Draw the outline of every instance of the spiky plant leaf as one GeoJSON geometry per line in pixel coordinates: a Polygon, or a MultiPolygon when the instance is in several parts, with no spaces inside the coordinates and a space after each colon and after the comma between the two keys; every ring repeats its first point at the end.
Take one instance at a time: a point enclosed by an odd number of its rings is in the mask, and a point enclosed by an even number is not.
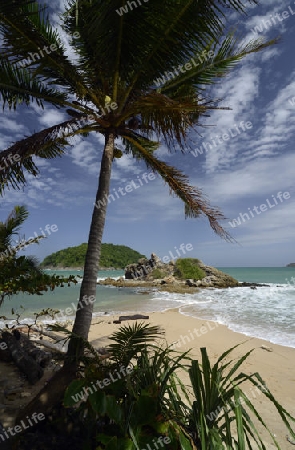
{"type": "Polygon", "coordinates": [[[161,337],[165,332],[156,326],[151,326],[148,324],[140,323],[136,322],[135,324],[122,326],[118,331],[112,334],[110,338],[114,343],[109,344],[108,348],[114,360],[126,366],[148,343],[153,342],[157,338],[161,337]]]}

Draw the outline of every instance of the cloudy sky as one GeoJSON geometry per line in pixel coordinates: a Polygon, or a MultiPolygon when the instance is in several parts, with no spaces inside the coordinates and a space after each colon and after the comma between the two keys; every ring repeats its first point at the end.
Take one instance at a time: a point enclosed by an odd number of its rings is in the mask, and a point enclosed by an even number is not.
{"type": "MultiPolygon", "coordinates": [[[[295,3],[278,0],[262,0],[258,6],[249,8],[247,17],[234,14],[228,19],[238,27],[239,35],[249,40],[261,35],[269,38],[281,36],[280,43],[260,53],[244,59],[228,77],[214,87],[212,97],[224,99],[220,105],[231,107],[231,111],[216,111],[202,121],[203,127],[191,137],[194,143],[193,151],[185,154],[171,153],[163,146],[157,152],[159,157],[188,174],[192,184],[201,188],[214,206],[218,206],[228,219],[222,223],[236,240],[236,244],[226,243],[213,233],[206,219],[185,219],[183,204],[177,199],[170,196],[168,187],[157,177],[153,179],[144,165],[127,156],[114,160],[111,191],[114,196],[109,205],[103,241],[129,246],[147,255],[155,251],[161,258],[177,250],[181,244],[191,244],[193,248],[186,256],[197,257],[209,264],[219,267],[250,266],[282,266],[295,261],[295,190],[294,186],[295,162],[295,68],[294,51],[295,29],[295,3]]],[[[98,135],[86,140],[77,140],[62,158],[37,161],[41,171],[39,178],[29,177],[27,185],[20,191],[7,191],[1,201],[0,220],[4,220],[15,204],[25,204],[31,213],[23,229],[26,238],[40,232],[47,225],[56,225],[58,230],[52,233],[38,245],[33,245],[26,253],[37,255],[40,260],[52,252],[87,241],[90,221],[97,187],[103,141],[98,135]]],[[[36,106],[30,108],[0,112],[0,148],[5,149],[13,142],[44,127],[48,127],[66,119],[67,115],[49,106],[43,111],[36,106]]],[[[55,0],[56,13],[60,2],[55,0]]]]}

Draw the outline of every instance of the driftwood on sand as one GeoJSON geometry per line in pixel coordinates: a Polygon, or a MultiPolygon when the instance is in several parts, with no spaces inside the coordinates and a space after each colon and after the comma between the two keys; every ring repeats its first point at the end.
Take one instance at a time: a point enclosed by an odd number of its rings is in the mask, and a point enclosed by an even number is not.
{"type": "Polygon", "coordinates": [[[37,340],[35,340],[36,343],[57,352],[64,353],[66,353],[68,344],[67,339],[57,334],[43,329],[44,328],[33,326],[31,329],[36,332],[44,336],[50,337],[54,342],[48,341],[43,339],[37,340]]]}
{"type": "Polygon", "coordinates": [[[52,352],[60,356],[65,353],[66,349],[64,345],[65,343],[65,338],[57,334],[49,332],[37,327],[31,327],[35,333],[41,334],[50,337],[50,340],[44,339],[41,336],[40,340],[36,334],[30,338],[26,333],[29,329],[25,327],[9,330],[2,330],[2,335],[0,335],[1,352],[0,353],[0,360],[7,362],[13,361],[18,368],[27,378],[31,384],[35,384],[44,374],[44,369],[52,362],[52,352]]]}
{"type": "Polygon", "coordinates": [[[112,322],[115,324],[119,324],[123,321],[132,320],[149,319],[149,316],[147,316],[139,314],[134,314],[136,315],[119,316],[119,319],[112,322]]]}
{"type": "Polygon", "coordinates": [[[5,330],[2,334],[2,339],[6,344],[13,360],[16,365],[26,376],[31,384],[34,384],[43,376],[44,372],[43,368],[36,361],[33,357],[29,355],[27,351],[23,349],[21,345],[19,340],[11,333],[5,330]]]}

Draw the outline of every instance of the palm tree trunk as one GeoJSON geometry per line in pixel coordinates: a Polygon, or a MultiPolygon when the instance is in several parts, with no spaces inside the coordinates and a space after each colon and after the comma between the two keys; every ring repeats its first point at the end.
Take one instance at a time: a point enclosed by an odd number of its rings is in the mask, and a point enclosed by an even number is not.
{"type": "MultiPolygon", "coordinates": [[[[88,298],[92,295],[96,296],[97,277],[101,248],[102,237],[105,223],[110,183],[112,163],[113,159],[115,137],[114,132],[110,131],[106,134],[105,141],[105,146],[101,162],[101,167],[99,179],[98,189],[96,197],[96,204],[102,205],[100,208],[94,207],[89,235],[88,246],[85,260],[83,281],[82,282],[78,307],[83,306],[79,311],[77,309],[73,332],[80,337],[87,339],[91,323],[93,307],[93,303],[89,302],[86,304],[82,300],[85,295],[88,298]]],[[[63,367],[52,378],[44,387],[40,392],[18,415],[16,423],[20,423],[28,414],[32,414],[37,411],[47,414],[58,404],[64,394],[66,388],[73,379],[75,378],[78,358],[83,352],[84,347],[81,345],[81,341],[71,338],[66,359],[63,367]]]]}
{"type": "MultiPolygon", "coordinates": [[[[95,205],[100,205],[99,207],[94,206],[88,241],[88,246],[85,260],[83,280],[81,285],[80,296],[73,329],[73,333],[87,340],[92,318],[93,303],[86,301],[92,296],[96,297],[97,275],[101,251],[101,244],[105,224],[111,175],[111,171],[114,151],[114,141],[115,139],[114,132],[110,131],[105,135],[105,146],[101,162],[101,167],[95,205]]],[[[77,349],[78,343],[72,339],[69,345],[68,356],[70,357],[77,353],[81,354],[82,348],[77,349]]]]}

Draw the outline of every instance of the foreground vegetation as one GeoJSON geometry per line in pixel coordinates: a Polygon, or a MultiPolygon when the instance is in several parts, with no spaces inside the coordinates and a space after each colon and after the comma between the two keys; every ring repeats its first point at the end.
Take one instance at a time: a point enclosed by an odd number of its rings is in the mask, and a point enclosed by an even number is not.
{"type": "MultiPolygon", "coordinates": [[[[259,422],[275,448],[281,449],[272,433],[243,388],[249,392],[249,382],[259,396],[261,402],[270,402],[276,409],[291,436],[295,437],[292,431],[295,420],[275,399],[258,373],[245,374],[242,370],[242,365],[251,353],[250,351],[238,360],[231,360],[231,354],[235,347],[223,353],[214,365],[210,362],[205,348],[200,348],[200,360],[192,360],[188,352],[180,353],[158,342],[164,333],[157,327],[136,323],[131,326],[123,326],[111,336],[111,343],[103,357],[99,356],[96,350],[86,341],[87,352],[80,362],[80,375],[66,389],[63,403],[42,428],[34,433],[34,440],[40,437],[44,449],[49,449],[58,431],[60,443],[66,438],[72,450],[132,450],[165,448],[169,450],[249,450],[254,449],[269,450],[256,428],[259,422]],[[181,378],[188,373],[189,385],[185,385],[181,378]]],[[[30,433],[20,438],[22,449],[30,448],[30,433]]],[[[56,330],[69,332],[55,325],[56,330]]]]}
{"type": "MultiPolygon", "coordinates": [[[[116,245],[107,243],[103,243],[101,249],[100,267],[112,267],[120,269],[124,269],[127,265],[135,262],[141,258],[145,258],[145,256],[127,246],[121,245],[116,245]]],[[[67,248],[51,254],[45,258],[41,264],[42,267],[83,267],[85,262],[85,258],[87,250],[87,243],[80,244],[82,245],[67,248]]]]}
{"type": "Polygon", "coordinates": [[[49,290],[53,290],[58,286],[64,286],[64,284],[75,283],[77,282],[73,276],[66,278],[54,275],[47,275],[42,269],[37,259],[33,256],[20,255],[20,252],[34,243],[38,244],[40,240],[44,238],[43,235],[32,238],[28,240],[20,237],[20,228],[27,218],[29,214],[25,206],[15,206],[5,221],[0,221],[0,307],[6,298],[7,299],[21,292],[28,294],[42,295],[42,293],[49,290]]]}

